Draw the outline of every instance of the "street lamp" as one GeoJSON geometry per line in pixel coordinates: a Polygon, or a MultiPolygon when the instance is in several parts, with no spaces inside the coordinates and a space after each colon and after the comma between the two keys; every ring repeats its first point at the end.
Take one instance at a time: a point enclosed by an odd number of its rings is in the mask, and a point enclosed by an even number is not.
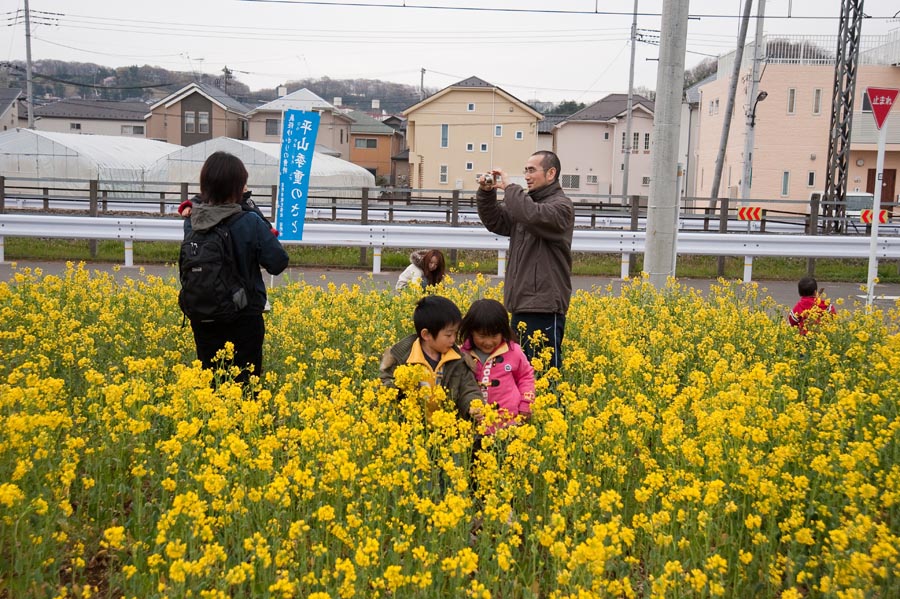
{"type": "Polygon", "coordinates": [[[768,95],[766,91],[760,91],[755,100],[752,107],[750,123],[750,127],[755,127],[755,123],[756,111],[758,103],[766,99],[768,95]]]}

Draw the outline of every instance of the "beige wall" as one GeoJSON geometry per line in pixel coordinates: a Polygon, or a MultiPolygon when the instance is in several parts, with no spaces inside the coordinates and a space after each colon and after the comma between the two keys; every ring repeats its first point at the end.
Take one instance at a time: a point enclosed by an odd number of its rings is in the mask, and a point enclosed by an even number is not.
{"type": "MultiPolygon", "coordinates": [[[[347,159],[350,155],[350,126],[352,121],[346,116],[328,111],[317,111],[320,115],[320,123],[317,138],[317,144],[323,145],[340,152],[340,158],[347,159]]],[[[279,125],[278,135],[266,135],[266,119],[276,119],[280,121],[282,113],[278,111],[259,111],[250,116],[248,128],[248,139],[252,141],[274,143],[281,143],[281,132],[279,125]]]]}
{"type": "Polygon", "coordinates": [[[63,118],[39,117],[35,122],[35,129],[42,131],[79,134],[137,137],[145,137],[146,129],[144,121],[122,120],[106,120],[78,118],[63,118]],[[122,132],[122,126],[132,127],[136,126],[145,127],[145,133],[137,134],[127,134],[122,132]],[[72,124],[78,124],[81,128],[73,128],[72,124]]]}
{"type": "MultiPolygon", "coordinates": [[[[598,194],[622,194],[624,154],[622,147],[622,136],[626,129],[625,119],[617,122],[575,121],[566,122],[555,130],[557,152],[560,158],[563,175],[579,175],[577,188],[566,187],[573,193],[598,194]],[[597,183],[589,183],[587,176],[597,176],[597,183]]],[[[632,136],[637,133],[638,143],[632,150],[629,162],[628,195],[646,195],[650,192],[648,179],[651,172],[651,149],[645,149],[646,135],[650,135],[650,146],[652,150],[652,118],[646,112],[634,111],[632,125],[632,136]]]]}
{"type": "Polygon", "coordinates": [[[413,188],[448,190],[457,189],[475,189],[475,175],[493,168],[500,168],[508,172],[514,181],[522,181],[522,169],[529,156],[537,149],[537,118],[519,104],[509,100],[500,92],[495,93],[491,88],[452,89],[408,114],[407,139],[410,150],[410,183],[413,188]],[[449,130],[448,147],[441,148],[441,124],[447,124],[449,130]],[[446,165],[446,182],[441,182],[441,165],[446,165]],[[502,127],[502,133],[498,138],[493,129],[498,125],[502,127]],[[475,105],[473,112],[467,109],[470,102],[475,105]],[[516,131],[521,131],[521,139],[516,139],[516,131]],[[487,148],[482,152],[482,143],[487,148]]]}
{"type": "Polygon", "coordinates": [[[18,101],[13,101],[3,113],[0,113],[0,131],[4,131],[13,129],[19,126],[18,119],[19,121],[18,112],[18,101]]]}
{"type": "MultiPolygon", "coordinates": [[[[768,97],[757,105],[751,198],[777,200],[777,204],[763,207],[806,213],[810,194],[825,189],[834,69],[830,66],[768,64],[760,88],[768,93],[768,97]],[[816,88],[821,90],[821,105],[818,115],[813,109],[816,88]],[[788,105],[790,89],[794,89],[794,110],[790,113],[788,105]],[[784,173],[788,173],[787,194],[782,189],[784,173]],[[809,173],[813,173],[814,183],[809,186],[809,173]]],[[[862,112],[862,96],[868,86],[900,88],[900,69],[889,67],[859,66],[857,75],[856,96],[854,100],[854,123],[859,123],[851,134],[851,149],[848,191],[865,191],[868,168],[874,168],[875,153],[872,115],[862,112]],[[864,160],[861,168],[856,163],[858,159],[864,160]]],[[[709,197],[724,114],[728,81],[727,77],[701,87],[700,124],[697,152],[697,196],[709,197]],[[709,115],[709,103],[719,101],[719,114],[709,115]]],[[[743,84],[739,89],[724,165],[719,196],[738,196],[742,169],[747,89],[743,84]]],[[[900,133],[896,139],[889,139],[884,169],[900,169],[900,133]]],[[[888,131],[900,129],[900,115],[891,114],[888,131]]]]}

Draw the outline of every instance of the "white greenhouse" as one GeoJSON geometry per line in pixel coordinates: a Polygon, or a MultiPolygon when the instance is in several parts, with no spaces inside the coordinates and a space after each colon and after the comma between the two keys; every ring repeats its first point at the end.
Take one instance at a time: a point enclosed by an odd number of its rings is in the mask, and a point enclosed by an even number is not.
{"type": "MultiPolygon", "coordinates": [[[[142,138],[72,134],[22,129],[15,129],[0,133],[0,175],[13,178],[18,177],[46,181],[65,179],[82,181],[95,180],[102,182],[105,189],[140,190],[148,168],[161,158],[182,148],[178,145],[142,138]]],[[[77,185],[84,190],[86,185],[77,185]]]]}
{"type": "MultiPolygon", "coordinates": [[[[252,187],[278,185],[280,145],[275,143],[253,142],[220,137],[186,147],[180,147],[175,151],[161,158],[147,171],[146,181],[198,183],[201,168],[207,157],[216,151],[225,151],[241,159],[249,173],[248,185],[252,187]]],[[[328,188],[327,196],[358,198],[361,187],[375,187],[375,178],[369,171],[347,161],[316,151],[312,161],[309,183],[311,191],[317,188],[328,188]]]]}

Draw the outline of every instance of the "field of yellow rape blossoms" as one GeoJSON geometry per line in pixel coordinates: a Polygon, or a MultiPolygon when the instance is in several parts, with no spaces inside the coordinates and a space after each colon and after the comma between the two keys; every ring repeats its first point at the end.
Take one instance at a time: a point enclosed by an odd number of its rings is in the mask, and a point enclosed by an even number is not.
{"type": "MultiPolygon", "coordinates": [[[[835,322],[802,339],[784,323],[784,311],[747,288],[724,283],[704,297],[674,284],[659,293],[640,279],[617,291],[577,292],[570,310],[564,373],[542,371],[532,422],[502,431],[486,450],[474,497],[469,466],[473,427],[441,410],[425,425],[412,374],[397,374],[412,389],[402,401],[376,381],[382,349],[410,331],[416,289],[399,295],[364,284],[336,289],[293,283],[273,290],[266,348],[267,371],[253,394],[225,382],[212,391],[211,375],[194,365],[190,327],[182,328],[174,281],[147,276],[125,282],[72,265],[61,278],[21,269],[0,294],[0,598],[100,597],[153,598],[299,597],[316,599],[363,597],[581,598],[586,597],[890,598],[900,596],[900,334],[900,313],[842,310],[835,322]],[[469,537],[477,511],[482,524],[479,535],[469,537]]],[[[481,280],[440,289],[465,309],[473,298],[502,294],[481,280]]]]}

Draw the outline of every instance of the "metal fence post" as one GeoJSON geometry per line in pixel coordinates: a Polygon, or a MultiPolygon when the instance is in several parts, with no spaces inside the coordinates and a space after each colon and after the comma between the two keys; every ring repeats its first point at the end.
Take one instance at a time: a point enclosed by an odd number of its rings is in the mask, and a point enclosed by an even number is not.
{"type": "Polygon", "coordinates": [[[102,212],[105,212],[104,213],[108,211],[108,190],[104,189],[102,192],[102,212]]]}
{"type": "MultiPolygon", "coordinates": [[[[451,202],[450,227],[459,227],[459,202],[460,192],[458,189],[454,189],[452,193],[451,202]]],[[[458,256],[456,248],[451,248],[450,253],[450,264],[457,265],[458,256]]]]}
{"type": "Polygon", "coordinates": [[[278,189],[277,185],[272,185],[270,190],[271,202],[271,212],[270,217],[276,222],[279,227],[282,224],[277,222],[277,209],[278,193],[278,189]]]}
{"type": "MultiPolygon", "coordinates": [[[[368,208],[369,190],[368,186],[361,189],[361,207],[360,220],[362,225],[368,225],[368,208]]],[[[367,249],[364,245],[360,250],[359,264],[364,267],[367,263],[367,249]]]]}
{"type": "MultiPolygon", "coordinates": [[[[807,235],[818,235],[818,224],[820,208],[820,199],[819,194],[811,194],[810,203],[810,210],[807,229],[807,235]]],[[[813,277],[815,273],[816,259],[812,257],[807,258],[807,274],[813,277]]]]}
{"type": "Polygon", "coordinates": [[[49,211],[49,198],[50,192],[48,187],[42,188],[43,204],[43,211],[49,211]]]}
{"type": "Polygon", "coordinates": [[[0,214],[5,213],[5,176],[0,176],[0,214]]]}
{"type": "MultiPolygon", "coordinates": [[[[719,224],[719,233],[726,233],[728,229],[729,198],[719,198],[720,205],[719,224]]],[[[719,256],[717,260],[717,276],[722,278],[725,274],[725,268],[726,256],[719,256]]]]}
{"type": "MultiPolygon", "coordinates": [[[[628,197],[630,198],[630,231],[639,231],[640,204],[640,196],[636,195],[633,195],[628,197]]],[[[638,273],[637,260],[637,254],[629,254],[627,259],[628,263],[628,272],[629,276],[633,276],[638,273]]]]}
{"type": "Polygon", "coordinates": [[[160,193],[159,191],[160,203],[160,213],[161,215],[165,215],[165,205],[166,193],[165,191],[161,191],[160,193]]]}
{"type": "MultiPolygon", "coordinates": [[[[98,180],[89,180],[89,216],[94,217],[98,217],[98,196],[99,184],[98,180]]],[[[91,239],[89,242],[90,257],[94,258],[97,256],[98,244],[96,239],[91,239]]]]}
{"type": "Polygon", "coordinates": [[[180,202],[182,203],[188,200],[188,195],[189,191],[187,182],[182,182],[180,185],[180,202]]]}

